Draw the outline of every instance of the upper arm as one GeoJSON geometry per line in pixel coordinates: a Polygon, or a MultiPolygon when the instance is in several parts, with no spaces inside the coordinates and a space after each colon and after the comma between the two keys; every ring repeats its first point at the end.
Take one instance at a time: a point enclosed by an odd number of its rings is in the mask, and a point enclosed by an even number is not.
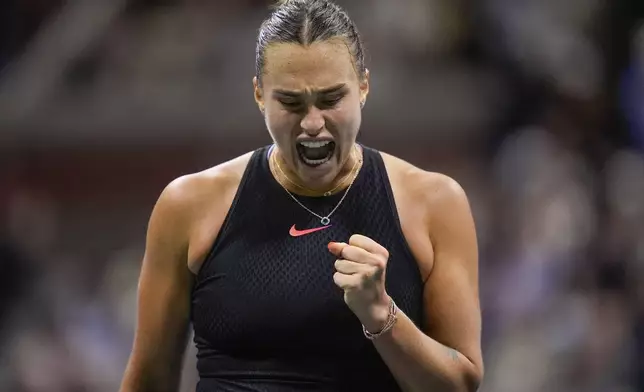
{"type": "Polygon", "coordinates": [[[137,322],[132,352],[123,381],[121,392],[156,390],[155,391],[175,390],[180,378],[180,368],[186,344],[189,321],[190,303],[190,295],[193,278],[187,267],[187,258],[189,223],[189,215],[186,205],[185,184],[175,179],[162,193],[153,210],[149,222],[145,249],[138,286],[137,322]]]}
{"type": "Polygon", "coordinates": [[[434,262],[432,270],[425,284],[424,297],[426,319],[425,323],[428,335],[441,343],[458,351],[466,357],[475,365],[477,374],[482,375],[483,369],[481,347],[481,315],[479,299],[478,254],[476,231],[468,200],[464,191],[455,180],[441,175],[439,180],[433,183],[430,192],[428,226],[434,252],[434,262]]]}

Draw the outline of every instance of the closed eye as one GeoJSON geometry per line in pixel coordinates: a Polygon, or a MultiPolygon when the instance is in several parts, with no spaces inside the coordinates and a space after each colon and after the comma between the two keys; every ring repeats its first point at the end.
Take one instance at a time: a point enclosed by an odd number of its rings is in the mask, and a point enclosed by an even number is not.
{"type": "MultiPolygon", "coordinates": [[[[334,94],[328,94],[320,96],[317,102],[317,106],[321,109],[327,109],[335,107],[342,99],[346,95],[343,93],[336,93],[334,94]]],[[[277,99],[284,108],[291,110],[299,110],[304,108],[305,103],[306,102],[299,97],[290,97],[278,97],[277,99]]]]}
{"type": "Polygon", "coordinates": [[[343,96],[344,95],[337,95],[330,97],[326,97],[320,101],[320,103],[323,107],[327,107],[330,108],[335,106],[342,100],[343,96]]]}
{"type": "Polygon", "coordinates": [[[284,99],[280,99],[279,102],[285,107],[290,109],[294,109],[299,107],[302,105],[301,101],[297,100],[284,99]]]}

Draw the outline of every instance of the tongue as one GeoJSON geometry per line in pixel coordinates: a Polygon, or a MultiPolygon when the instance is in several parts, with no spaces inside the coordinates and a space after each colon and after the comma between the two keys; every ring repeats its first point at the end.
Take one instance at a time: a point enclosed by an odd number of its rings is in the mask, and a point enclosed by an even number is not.
{"type": "Polygon", "coordinates": [[[312,160],[318,160],[326,158],[328,155],[329,148],[326,146],[322,147],[317,147],[313,148],[305,147],[303,149],[303,154],[307,159],[312,160]]]}

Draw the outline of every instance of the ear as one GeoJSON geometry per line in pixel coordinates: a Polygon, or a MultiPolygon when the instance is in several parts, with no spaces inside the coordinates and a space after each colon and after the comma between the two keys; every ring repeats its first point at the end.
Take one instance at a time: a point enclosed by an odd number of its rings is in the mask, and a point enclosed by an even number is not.
{"type": "Polygon", "coordinates": [[[369,84],[370,74],[368,69],[365,69],[365,74],[361,81],[360,82],[359,86],[360,90],[360,98],[361,104],[363,107],[366,101],[366,100],[369,93],[369,84]]]}
{"type": "Polygon", "coordinates": [[[258,80],[257,76],[253,77],[254,97],[259,109],[263,114],[264,112],[264,101],[263,92],[258,80]]]}

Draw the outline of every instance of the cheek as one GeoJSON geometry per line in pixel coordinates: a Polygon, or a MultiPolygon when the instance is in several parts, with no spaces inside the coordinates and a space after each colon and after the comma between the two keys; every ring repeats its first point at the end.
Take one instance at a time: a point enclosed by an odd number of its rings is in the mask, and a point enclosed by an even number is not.
{"type": "Polygon", "coordinates": [[[332,115],[336,124],[350,133],[357,133],[359,127],[361,122],[361,112],[358,105],[348,103],[343,105],[342,105],[334,110],[332,115]]]}
{"type": "Polygon", "coordinates": [[[284,141],[290,139],[292,131],[297,125],[297,119],[293,114],[279,109],[275,109],[271,111],[267,110],[265,118],[266,125],[273,138],[277,141],[284,141]]]}

